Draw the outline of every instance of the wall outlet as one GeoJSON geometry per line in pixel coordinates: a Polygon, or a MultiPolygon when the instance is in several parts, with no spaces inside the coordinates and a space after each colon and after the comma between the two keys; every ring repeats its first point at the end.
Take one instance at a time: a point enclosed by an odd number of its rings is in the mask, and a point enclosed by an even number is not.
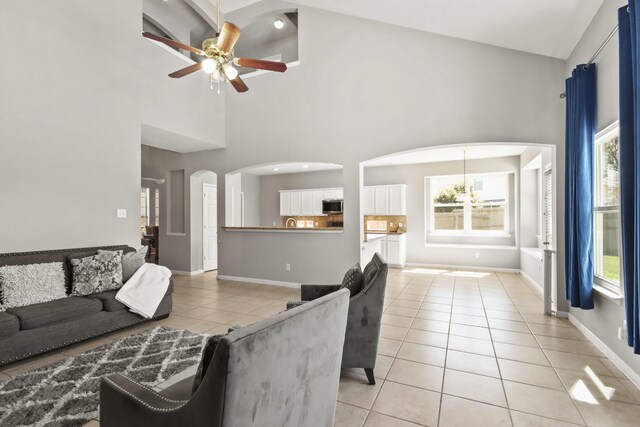
{"type": "Polygon", "coordinates": [[[394,227],[394,223],[392,222],[390,222],[390,227],[393,228],[394,227]]]}
{"type": "Polygon", "coordinates": [[[291,269],[291,264],[287,263],[285,265],[285,269],[286,271],[290,271],[291,269]]]}
{"type": "Polygon", "coordinates": [[[125,209],[117,209],[117,218],[122,219],[127,217],[127,210],[125,209]]]}
{"type": "Polygon", "coordinates": [[[480,257],[480,253],[479,252],[475,252],[475,258],[479,258],[480,257]]]}
{"type": "Polygon", "coordinates": [[[314,225],[315,223],[315,227],[318,227],[319,226],[319,222],[317,221],[315,221],[314,225]]]}
{"type": "Polygon", "coordinates": [[[274,227],[278,224],[274,221],[273,224],[274,227]]]}
{"type": "Polygon", "coordinates": [[[403,227],[403,223],[400,222],[398,225],[398,227],[401,227],[399,228],[403,227]]]}

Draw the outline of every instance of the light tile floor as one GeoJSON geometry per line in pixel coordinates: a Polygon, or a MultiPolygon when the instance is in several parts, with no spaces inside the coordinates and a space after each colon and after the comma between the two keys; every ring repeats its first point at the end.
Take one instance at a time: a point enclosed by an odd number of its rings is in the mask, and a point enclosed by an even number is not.
{"type": "MultiPolygon", "coordinates": [[[[567,320],[541,315],[541,296],[518,275],[498,273],[419,268],[390,269],[376,371],[377,385],[369,386],[362,370],[343,370],[341,379],[335,427],[454,426],[640,426],[640,391],[567,320]]],[[[294,289],[219,280],[214,272],[192,277],[175,276],[174,311],[168,319],[131,328],[36,358],[0,368],[0,379],[4,379],[137,332],[160,325],[210,333],[224,332],[231,325],[245,325],[282,311],[287,300],[298,299],[299,291],[294,289]]]]}

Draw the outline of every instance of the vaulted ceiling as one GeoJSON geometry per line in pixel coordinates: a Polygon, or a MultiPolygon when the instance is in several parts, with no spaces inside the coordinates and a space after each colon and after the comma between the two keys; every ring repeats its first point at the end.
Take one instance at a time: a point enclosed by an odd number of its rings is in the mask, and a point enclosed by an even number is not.
{"type": "MultiPolygon", "coordinates": [[[[389,1],[373,0],[288,0],[292,3],[359,17],[410,28],[551,57],[567,59],[604,0],[395,0],[389,1]]],[[[261,0],[223,0],[222,9],[226,11],[238,9],[261,0]]]]}

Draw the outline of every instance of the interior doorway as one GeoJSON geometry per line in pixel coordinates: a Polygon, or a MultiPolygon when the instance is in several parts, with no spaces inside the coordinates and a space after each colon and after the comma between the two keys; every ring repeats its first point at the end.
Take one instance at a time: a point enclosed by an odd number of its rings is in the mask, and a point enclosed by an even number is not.
{"type": "Polygon", "coordinates": [[[203,215],[202,220],[203,226],[202,230],[203,236],[203,271],[215,270],[218,268],[217,239],[218,241],[217,230],[217,185],[203,183],[203,215]]]}

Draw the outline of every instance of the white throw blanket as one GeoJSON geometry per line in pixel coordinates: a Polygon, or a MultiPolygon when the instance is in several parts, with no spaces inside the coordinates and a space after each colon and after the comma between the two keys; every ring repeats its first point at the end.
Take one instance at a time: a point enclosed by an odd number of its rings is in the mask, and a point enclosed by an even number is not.
{"type": "Polygon", "coordinates": [[[144,263],[133,275],[119,291],[116,295],[115,299],[130,308],[131,311],[148,319],[154,315],[167,291],[170,282],[171,272],[166,267],[148,263],[144,263]]]}

